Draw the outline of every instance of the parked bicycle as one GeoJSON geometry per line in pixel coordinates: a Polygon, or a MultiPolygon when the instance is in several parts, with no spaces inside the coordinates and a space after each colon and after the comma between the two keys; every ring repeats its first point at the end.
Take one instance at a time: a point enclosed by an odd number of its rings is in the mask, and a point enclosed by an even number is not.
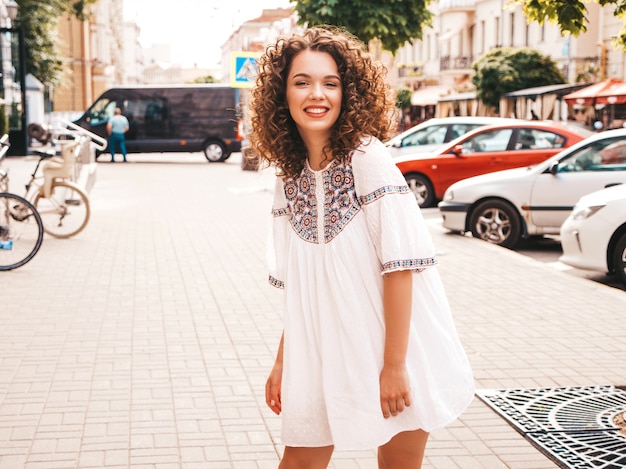
{"type": "MultiPolygon", "coordinates": [[[[0,167],[0,271],[12,270],[25,264],[33,258],[42,245],[44,234],[43,222],[36,208],[29,201],[18,195],[8,192],[8,173],[0,167]]],[[[0,140],[0,161],[4,159],[9,147],[8,135],[4,134],[0,140]]]]}
{"type": "Polygon", "coordinates": [[[85,184],[81,186],[77,182],[85,164],[91,159],[92,145],[99,150],[104,150],[107,144],[106,140],[72,123],[60,121],[57,126],[50,130],[37,125],[29,125],[29,134],[46,145],[38,149],[34,148],[30,151],[39,156],[39,160],[26,186],[25,198],[36,207],[43,221],[45,232],[57,238],[69,238],[79,233],[87,226],[91,212],[87,191],[93,185],[95,173],[89,175],[85,184]]]}
{"type": "Polygon", "coordinates": [[[87,226],[91,214],[89,199],[87,193],[75,183],[71,179],[81,145],[86,144],[84,137],[79,137],[75,140],[71,140],[62,144],[61,157],[56,156],[56,152],[52,153],[47,151],[33,150],[40,157],[27,185],[25,198],[33,204],[39,212],[43,221],[45,232],[57,238],[68,238],[79,233],[87,226]]]}

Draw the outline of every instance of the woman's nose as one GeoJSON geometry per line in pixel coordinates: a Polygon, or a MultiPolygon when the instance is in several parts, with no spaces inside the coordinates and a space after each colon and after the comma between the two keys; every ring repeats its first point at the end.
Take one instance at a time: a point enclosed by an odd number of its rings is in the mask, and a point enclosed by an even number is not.
{"type": "Polygon", "coordinates": [[[320,84],[314,84],[312,87],[311,93],[311,97],[314,99],[318,99],[323,98],[324,95],[323,90],[323,86],[320,84]]]}

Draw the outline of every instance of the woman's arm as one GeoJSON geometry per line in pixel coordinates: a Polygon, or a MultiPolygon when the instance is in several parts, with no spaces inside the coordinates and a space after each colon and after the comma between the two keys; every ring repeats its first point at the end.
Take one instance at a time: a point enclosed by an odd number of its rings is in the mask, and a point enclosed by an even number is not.
{"type": "Polygon", "coordinates": [[[412,270],[403,270],[388,273],[384,275],[383,284],[383,302],[385,321],[385,336],[384,359],[383,367],[380,378],[380,393],[381,407],[384,417],[394,416],[403,411],[406,406],[410,406],[410,386],[406,366],[406,362],[411,314],[412,282],[412,270]]]}
{"type": "Polygon", "coordinates": [[[271,410],[278,415],[279,415],[282,409],[281,397],[282,391],[283,352],[284,340],[284,331],[281,337],[275,362],[275,363],[266,382],[266,387],[265,391],[266,397],[266,403],[271,410]]]}

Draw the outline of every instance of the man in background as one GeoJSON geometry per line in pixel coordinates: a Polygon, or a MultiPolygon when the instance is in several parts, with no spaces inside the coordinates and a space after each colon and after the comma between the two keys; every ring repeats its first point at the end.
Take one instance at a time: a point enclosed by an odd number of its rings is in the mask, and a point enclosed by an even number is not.
{"type": "Polygon", "coordinates": [[[127,118],[123,116],[119,107],[115,107],[114,115],[107,124],[107,132],[109,136],[109,149],[111,156],[111,163],[115,162],[115,152],[117,147],[119,146],[119,150],[123,156],[123,161],[127,163],[127,154],[125,140],[125,134],[129,128],[129,122],[127,118]]]}

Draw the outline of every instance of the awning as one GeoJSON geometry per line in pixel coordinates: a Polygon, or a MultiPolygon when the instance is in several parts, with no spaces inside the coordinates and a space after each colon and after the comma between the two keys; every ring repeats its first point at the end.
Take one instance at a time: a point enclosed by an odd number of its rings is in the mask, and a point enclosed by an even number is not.
{"type": "Polygon", "coordinates": [[[559,102],[566,95],[589,86],[588,82],[581,84],[562,84],[548,85],[517,90],[503,94],[500,101],[500,115],[504,117],[512,117],[524,119],[529,119],[537,117],[543,120],[556,119],[560,117],[561,112],[559,102]]]}
{"type": "Polygon", "coordinates": [[[596,100],[596,104],[622,104],[626,103],[626,83],[617,83],[601,92],[597,94],[596,100]]]}
{"type": "Polygon", "coordinates": [[[530,99],[536,99],[536,97],[548,94],[555,94],[558,96],[563,96],[578,90],[589,86],[588,82],[583,84],[563,84],[549,85],[524,89],[506,93],[502,96],[509,98],[526,97],[530,99]]]}
{"type": "Polygon", "coordinates": [[[466,92],[464,93],[452,93],[445,96],[439,98],[438,102],[466,101],[476,100],[476,92],[466,92]]]}
{"type": "Polygon", "coordinates": [[[411,106],[423,106],[436,105],[441,97],[449,94],[451,90],[448,86],[438,85],[436,86],[427,86],[420,88],[414,92],[411,97],[411,106]]]}
{"type": "Polygon", "coordinates": [[[613,96],[618,96],[612,91],[621,88],[625,83],[619,79],[613,78],[608,79],[580,89],[564,96],[563,99],[570,105],[588,105],[592,106],[600,102],[597,98],[605,99],[604,103],[608,103],[608,97],[613,96]]]}

